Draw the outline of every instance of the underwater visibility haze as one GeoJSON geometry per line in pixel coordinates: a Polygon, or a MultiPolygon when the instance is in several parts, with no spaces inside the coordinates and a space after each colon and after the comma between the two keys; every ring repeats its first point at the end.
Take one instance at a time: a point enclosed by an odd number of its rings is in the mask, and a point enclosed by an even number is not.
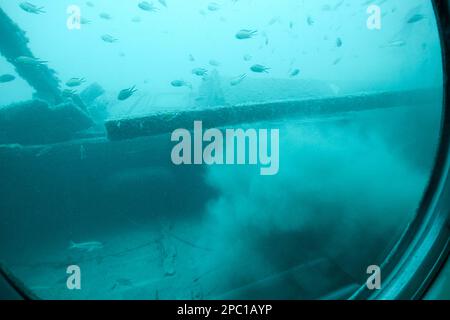
{"type": "Polygon", "coordinates": [[[431,1],[423,0],[200,0],[118,1],[36,0],[24,1],[5,0],[0,5],[0,261],[36,296],[46,299],[336,299],[349,297],[367,281],[367,266],[381,264],[413,218],[429,179],[440,137],[443,77],[440,41],[431,1]],[[279,129],[279,169],[276,175],[262,176],[257,165],[175,165],[171,160],[171,133],[196,121],[206,121],[212,128],[279,129]],[[82,269],[81,290],[68,289],[66,268],[74,265],[82,269]],[[368,28],[371,4],[381,9],[381,26],[377,29],[368,28]]]}

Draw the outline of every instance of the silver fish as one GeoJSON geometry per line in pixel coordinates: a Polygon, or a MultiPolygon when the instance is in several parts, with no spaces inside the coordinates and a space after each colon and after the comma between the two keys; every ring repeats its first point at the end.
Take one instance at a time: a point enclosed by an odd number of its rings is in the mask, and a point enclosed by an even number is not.
{"type": "Polygon", "coordinates": [[[218,67],[220,66],[220,62],[216,60],[213,60],[213,59],[209,61],[209,63],[211,66],[218,67]]]}
{"type": "Polygon", "coordinates": [[[424,15],[420,14],[416,14],[414,15],[407,20],[408,25],[409,24],[412,24],[420,21],[424,19],[425,17],[424,15]]]}
{"type": "Polygon", "coordinates": [[[212,2],[208,4],[208,10],[214,12],[214,11],[218,11],[220,9],[220,5],[218,3],[212,2]]]}
{"type": "Polygon", "coordinates": [[[103,13],[105,12],[99,14],[100,18],[107,20],[111,20],[111,16],[107,13],[103,13]]]}
{"type": "Polygon", "coordinates": [[[241,83],[247,76],[247,74],[242,74],[237,77],[236,77],[230,81],[230,85],[233,86],[235,86],[241,83]]]}
{"type": "Polygon", "coordinates": [[[295,77],[299,75],[300,74],[300,70],[299,69],[295,69],[290,72],[290,77],[295,77]]]}
{"type": "Polygon", "coordinates": [[[45,7],[38,7],[35,5],[31,3],[27,2],[23,2],[19,4],[20,8],[26,12],[30,13],[37,14],[45,13],[44,8],[45,7]]]}
{"type": "Polygon", "coordinates": [[[252,69],[250,70],[256,73],[269,73],[267,72],[271,69],[267,67],[259,64],[257,64],[253,65],[250,69],[252,69]]]}
{"type": "Polygon", "coordinates": [[[81,251],[90,252],[97,250],[103,249],[104,245],[101,242],[95,241],[88,242],[76,243],[72,241],[70,243],[69,249],[72,250],[77,250],[81,251]]]}
{"type": "Polygon", "coordinates": [[[101,39],[105,42],[110,43],[114,43],[118,41],[117,39],[110,35],[106,34],[102,36],[101,35],[101,39]]]}
{"type": "Polygon", "coordinates": [[[81,85],[86,82],[85,78],[72,78],[66,82],[66,86],[69,87],[76,87],[81,85]]]}
{"type": "Polygon", "coordinates": [[[28,65],[38,67],[46,64],[47,62],[48,61],[44,61],[37,58],[25,56],[20,56],[15,59],[16,62],[21,64],[24,65],[28,65]]]}
{"type": "Polygon", "coordinates": [[[252,38],[258,34],[257,30],[241,29],[243,30],[238,31],[235,36],[237,39],[242,40],[248,39],[252,38]]]}
{"type": "Polygon", "coordinates": [[[141,10],[149,12],[154,12],[158,11],[158,8],[155,7],[153,3],[150,3],[146,1],[143,1],[139,3],[138,6],[141,10]]]}
{"type": "Polygon", "coordinates": [[[5,83],[10,82],[16,79],[16,77],[12,75],[8,74],[2,74],[4,75],[0,75],[0,83],[5,83]]]}
{"type": "Polygon", "coordinates": [[[206,76],[208,72],[208,70],[204,68],[195,68],[192,70],[192,74],[193,74],[200,77],[206,76]]]}
{"type": "Polygon", "coordinates": [[[187,87],[192,88],[192,85],[186,82],[187,81],[179,80],[173,80],[171,83],[172,86],[178,88],[183,87],[187,87]]]}
{"type": "Polygon", "coordinates": [[[252,56],[249,54],[245,54],[243,57],[244,61],[251,61],[252,60],[252,56]]]}

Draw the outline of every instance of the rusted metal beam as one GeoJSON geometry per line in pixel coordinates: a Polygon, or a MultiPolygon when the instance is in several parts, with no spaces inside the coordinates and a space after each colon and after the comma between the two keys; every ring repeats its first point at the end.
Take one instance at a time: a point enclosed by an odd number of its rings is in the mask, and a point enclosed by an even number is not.
{"type": "Polygon", "coordinates": [[[37,65],[22,63],[16,58],[24,57],[36,59],[32,52],[28,46],[29,41],[24,31],[0,8],[0,52],[9,62],[15,66],[16,72],[36,90],[36,98],[42,99],[54,104],[62,102],[61,93],[59,86],[60,82],[56,76],[56,72],[44,64],[37,65]]]}
{"type": "Polygon", "coordinates": [[[198,110],[190,110],[174,112],[163,112],[141,117],[110,120],[105,123],[109,140],[120,140],[169,133],[179,128],[192,129],[194,121],[201,120],[204,128],[220,127],[280,119],[292,117],[309,117],[320,116],[374,109],[424,104],[432,104],[439,98],[436,89],[419,90],[351,95],[347,96],[273,102],[232,106],[222,106],[198,110]]]}

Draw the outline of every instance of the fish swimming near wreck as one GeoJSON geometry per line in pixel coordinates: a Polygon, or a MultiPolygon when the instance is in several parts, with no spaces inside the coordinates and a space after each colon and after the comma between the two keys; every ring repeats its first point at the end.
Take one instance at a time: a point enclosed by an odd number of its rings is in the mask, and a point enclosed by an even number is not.
{"type": "Polygon", "coordinates": [[[220,66],[220,62],[216,60],[212,59],[209,61],[209,64],[214,67],[218,67],[220,66]]]}
{"type": "Polygon", "coordinates": [[[121,90],[118,95],[117,99],[120,101],[122,101],[126,100],[132,96],[137,90],[135,86],[133,86],[133,87],[121,90]]]}
{"type": "Polygon", "coordinates": [[[232,86],[236,86],[242,82],[247,76],[247,74],[242,74],[234,78],[230,81],[230,85],[232,86]]]}
{"type": "Polygon", "coordinates": [[[114,43],[118,41],[119,40],[114,37],[108,34],[104,34],[106,35],[102,35],[101,38],[104,42],[109,43],[114,43]]]}
{"type": "Polygon", "coordinates": [[[235,34],[236,39],[241,40],[250,39],[254,37],[258,34],[258,31],[256,30],[243,29],[239,31],[235,34]]]}
{"type": "Polygon", "coordinates": [[[269,73],[267,72],[271,69],[267,67],[259,64],[257,64],[253,65],[250,69],[252,69],[250,70],[256,73],[269,73]]]}
{"type": "Polygon", "coordinates": [[[407,43],[403,40],[399,39],[397,40],[392,40],[386,44],[385,44],[379,47],[382,48],[389,48],[400,47],[404,47],[406,44],[407,43]]]}
{"type": "Polygon", "coordinates": [[[80,24],[83,25],[87,25],[91,24],[92,21],[88,19],[87,18],[82,16],[81,18],[80,16],[80,24]]]}
{"type": "Polygon", "coordinates": [[[155,12],[159,9],[155,7],[153,3],[150,3],[146,1],[143,1],[139,3],[138,6],[141,10],[149,12],[155,12]]]}
{"type": "Polygon", "coordinates": [[[177,88],[186,87],[191,88],[192,90],[192,85],[189,83],[185,81],[181,80],[173,80],[171,83],[172,86],[177,88]]]}
{"type": "Polygon", "coordinates": [[[295,77],[299,75],[300,73],[300,69],[294,69],[290,72],[289,76],[291,77],[295,77]]]}
{"type": "Polygon", "coordinates": [[[19,6],[23,11],[34,14],[38,14],[45,13],[44,8],[45,7],[39,7],[29,2],[23,2],[19,4],[19,6]]]}
{"type": "Polygon", "coordinates": [[[202,77],[207,75],[208,74],[208,70],[204,68],[195,68],[192,70],[192,74],[194,74],[194,75],[202,77]]]}
{"type": "Polygon", "coordinates": [[[86,242],[76,243],[72,241],[70,243],[69,249],[72,250],[77,250],[87,252],[91,252],[105,248],[104,247],[104,245],[100,242],[96,241],[86,242]]]}
{"type": "Polygon", "coordinates": [[[112,19],[111,15],[110,15],[107,13],[103,12],[99,14],[99,17],[105,20],[110,20],[112,19]]]}
{"type": "Polygon", "coordinates": [[[16,77],[10,74],[2,74],[4,75],[0,75],[0,83],[5,83],[13,81],[17,78],[16,77]]]}
{"type": "Polygon", "coordinates": [[[76,87],[80,86],[87,81],[83,78],[72,78],[66,82],[66,86],[69,87],[76,87]]]}
{"type": "Polygon", "coordinates": [[[212,12],[220,10],[220,5],[218,3],[212,2],[208,4],[208,10],[212,12]]]}
{"type": "Polygon", "coordinates": [[[407,20],[408,25],[409,24],[413,24],[423,20],[424,18],[425,20],[425,16],[422,14],[416,14],[414,15],[407,20]]]}
{"type": "Polygon", "coordinates": [[[15,62],[20,64],[22,65],[26,65],[35,67],[39,67],[44,65],[49,61],[44,61],[37,58],[26,56],[20,56],[15,59],[15,62]]]}

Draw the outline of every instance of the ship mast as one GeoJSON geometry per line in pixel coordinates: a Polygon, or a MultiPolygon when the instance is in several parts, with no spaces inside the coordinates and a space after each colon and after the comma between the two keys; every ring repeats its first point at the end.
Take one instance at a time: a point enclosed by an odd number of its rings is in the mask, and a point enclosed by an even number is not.
{"type": "Polygon", "coordinates": [[[45,65],[36,66],[26,65],[18,63],[16,59],[22,56],[31,58],[35,58],[33,54],[28,46],[29,40],[26,36],[26,34],[0,7],[0,54],[4,56],[8,61],[15,66],[16,72],[36,90],[36,98],[42,99],[52,104],[57,104],[62,102],[61,91],[59,86],[60,82],[56,76],[56,72],[45,65]]]}

